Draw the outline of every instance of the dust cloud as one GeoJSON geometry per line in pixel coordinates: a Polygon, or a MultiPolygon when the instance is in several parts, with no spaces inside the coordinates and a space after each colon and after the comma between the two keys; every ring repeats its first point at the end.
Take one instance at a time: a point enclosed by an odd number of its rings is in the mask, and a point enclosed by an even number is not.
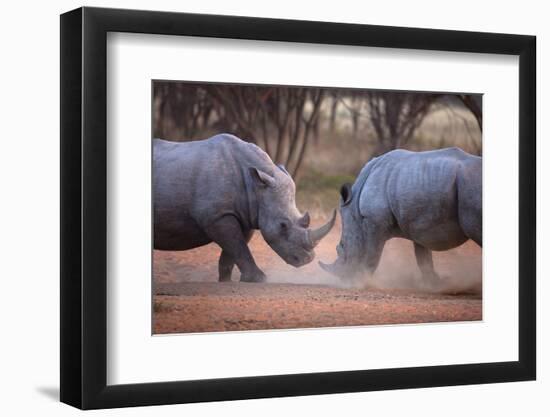
{"type": "MultiPolygon", "coordinates": [[[[326,263],[332,263],[336,257],[336,246],[339,241],[341,233],[340,218],[328,236],[320,242],[316,249],[316,259],[311,263],[300,268],[294,268],[286,264],[271,251],[275,259],[270,262],[263,268],[268,277],[268,282],[277,283],[333,286],[337,288],[392,289],[397,289],[435,293],[452,294],[466,293],[470,294],[481,294],[482,288],[482,250],[474,242],[469,241],[457,248],[442,252],[433,252],[434,266],[440,277],[439,282],[430,284],[423,279],[417,266],[412,242],[405,239],[390,239],[386,244],[378,268],[372,276],[364,274],[352,279],[341,279],[321,269],[317,261],[321,260],[326,263]]],[[[258,233],[252,241],[254,257],[258,251],[262,253],[270,250],[258,233]]]]}
{"type": "Polygon", "coordinates": [[[380,288],[395,288],[416,290],[439,293],[481,293],[482,285],[482,251],[474,242],[469,241],[457,248],[442,252],[433,252],[434,267],[440,278],[436,283],[431,283],[424,280],[417,266],[412,242],[402,239],[392,239],[386,244],[379,267],[372,278],[372,286],[380,288]]]}
{"type": "MultiPolygon", "coordinates": [[[[331,264],[336,258],[336,247],[340,238],[340,226],[339,221],[328,236],[320,242],[316,249],[316,257],[314,261],[300,268],[293,267],[285,263],[265,242],[259,232],[255,233],[249,245],[257,264],[267,274],[267,283],[328,286],[337,288],[394,289],[449,294],[481,294],[482,286],[482,250],[474,242],[469,241],[457,248],[442,252],[433,252],[435,270],[441,278],[437,285],[430,286],[422,277],[417,266],[412,242],[404,239],[392,239],[387,242],[378,268],[372,276],[360,276],[354,280],[338,278],[320,268],[318,260],[331,264]]],[[[218,279],[217,263],[221,251],[215,243],[197,249],[181,252],[154,251],[154,273],[156,282],[212,282],[218,279]]],[[[240,274],[236,266],[233,271],[233,281],[238,281],[240,274]]]]}
{"type": "MultiPolygon", "coordinates": [[[[293,268],[286,265],[272,265],[265,269],[269,282],[276,283],[333,286],[337,288],[392,289],[398,289],[448,294],[481,294],[482,286],[481,251],[474,242],[470,242],[450,251],[433,253],[434,263],[435,268],[440,277],[439,281],[433,283],[425,281],[417,267],[412,243],[403,239],[393,239],[387,242],[379,267],[373,275],[360,274],[354,278],[341,279],[321,269],[316,262],[319,257],[311,264],[301,268],[293,268]]],[[[333,249],[334,255],[320,257],[325,262],[331,262],[337,257],[333,249]]]]}

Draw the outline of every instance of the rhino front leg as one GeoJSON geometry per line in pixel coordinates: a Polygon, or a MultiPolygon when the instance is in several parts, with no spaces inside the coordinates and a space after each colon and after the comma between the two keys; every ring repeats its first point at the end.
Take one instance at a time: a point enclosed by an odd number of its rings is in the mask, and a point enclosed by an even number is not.
{"type": "MultiPolygon", "coordinates": [[[[250,237],[245,236],[237,219],[231,215],[227,215],[218,220],[206,229],[208,236],[222,248],[222,256],[219,263],[220,271],[223,265],[225,276],[226,278],[228,269],[229,271],[229,278],[232,267],[228,268],[231,260],[236,264],[241,272],[241,281],[252,282],[260,282],[265,281],[265,275],[257,266],[247,245],[247,241],[250,237]]],[[[223,275],[220,272],[220,281],[223,275]]]]}
{"type": "MultiPolygon", "coordinates": [[[[218,271],[219,269],[219,282],[227,282],[231,281],[232,270],[233,270],[235,263],[234,258],[226,250],[222,250],[219,260],[218,271]]],[[[249,242],[253,234],[253,230],[242,232],[245,239],[245,242],[249,242]]]]}
{"type": "Polygon", "coordinates": [[[414,244],[415,254],[418,266],[422,273],[423,277],[425,281],[432,285],[440,283],[440,279],[434,268],[432,255],[432,251],[417,243],[415,241],[414,244]]]}
{"type": "Polygon", "coordinates": [[[365,265],[367,273],[370,275],[374,274],[379,264],[384,246],[385,246],[386,239],[383,232],[378,230],[371,230],[367,233],[366,248],[365,265]]]}
{"type": "Polygon", "coordinates": [[[219,275],[219,282],[227,282],[231,281],[232,272],[235,262],[232,256],[226,251],[223,249],[219,259],[218,267],[219,275]]]}

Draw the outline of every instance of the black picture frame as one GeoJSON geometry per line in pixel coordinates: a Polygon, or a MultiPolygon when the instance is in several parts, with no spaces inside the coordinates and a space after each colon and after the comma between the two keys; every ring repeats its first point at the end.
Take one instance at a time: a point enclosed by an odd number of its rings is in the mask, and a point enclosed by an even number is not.
{"type": "Polygon", "coordinates": [[[532,36],[288,20],[96,8],[85,7],[61,14],[61,313],[61,402],[86,409],[290,396],[532,380],[536,378],[536,129],[536,38],[532,36]],[[328,44],[517,55],[519,59],[519,294],[519,361],[437,366],[282,375],[119,385],[107,386],[107,308],[106,244],[107,234],[107,182],[106,41],[108,32],[120,32],[328,44]]]}

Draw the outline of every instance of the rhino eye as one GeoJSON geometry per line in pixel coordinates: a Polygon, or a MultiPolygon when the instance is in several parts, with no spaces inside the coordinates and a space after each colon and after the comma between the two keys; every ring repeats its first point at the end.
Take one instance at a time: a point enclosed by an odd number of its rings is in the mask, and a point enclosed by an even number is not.
{"type": "Polygon", "coordinates": [[[282,234],[286,234],[288,232],[289,228],[289,223],[287,221],[283,221],[279,223],[280,230],[282,234]]]}

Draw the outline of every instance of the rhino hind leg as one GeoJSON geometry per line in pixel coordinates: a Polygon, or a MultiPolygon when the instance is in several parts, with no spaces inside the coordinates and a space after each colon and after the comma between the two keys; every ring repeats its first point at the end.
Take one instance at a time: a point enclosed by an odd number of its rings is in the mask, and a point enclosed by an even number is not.
{"type": "Polygon", "coordinates": [[[265,280],[265,275],[257,266],[247,244],[247,237],[241,228],[239,221],[231,215],[226,215],[209,226],[206,230],[207,235],[222,248],[222,253],[227,253],[223,257],[224,274],[228,270],[229,260],[233,260],[241,272],[241,281],[252,282],[261,282],[265,280]]]}
{"type": "Polygon", "coordinates": [[[415,242],[414,243],[415,254],[418,266],[422,274],[423,278],[423,282],[432,285],[436,285],[440,283],[440,277],[436,272],[434,268],[433,260],[431,251],[425,247],[415,242]]]}
{"type": "Polygon", "coordinates": [[[482,247],[482,236],[481,217],[481,213],[469,213],[461,215],[460,219],[460,223],[464,233],[467,237],[471,239],[481,247],[482,247]]]}
{"type": "Polygon", "coordinates": [[[465,235],[482,247],[482,194],[481,171],[481,163],[474,165],[462,166],[457,177],[458,193],[458,217],[459,223],[465,235]]]}
{"type": "MultiPolygon", "coordinates": [[[[222,250],[219,260],[218,266],[219,274],[219,282],[227,282],[231,281],[231,277],[235,262],[234,258],[230,255],[228,251],[222,250]]],[[[247,243],[249,242],[253,234],[253,230],[248,231],[243,233],[244,238],[247,243]]]]}

